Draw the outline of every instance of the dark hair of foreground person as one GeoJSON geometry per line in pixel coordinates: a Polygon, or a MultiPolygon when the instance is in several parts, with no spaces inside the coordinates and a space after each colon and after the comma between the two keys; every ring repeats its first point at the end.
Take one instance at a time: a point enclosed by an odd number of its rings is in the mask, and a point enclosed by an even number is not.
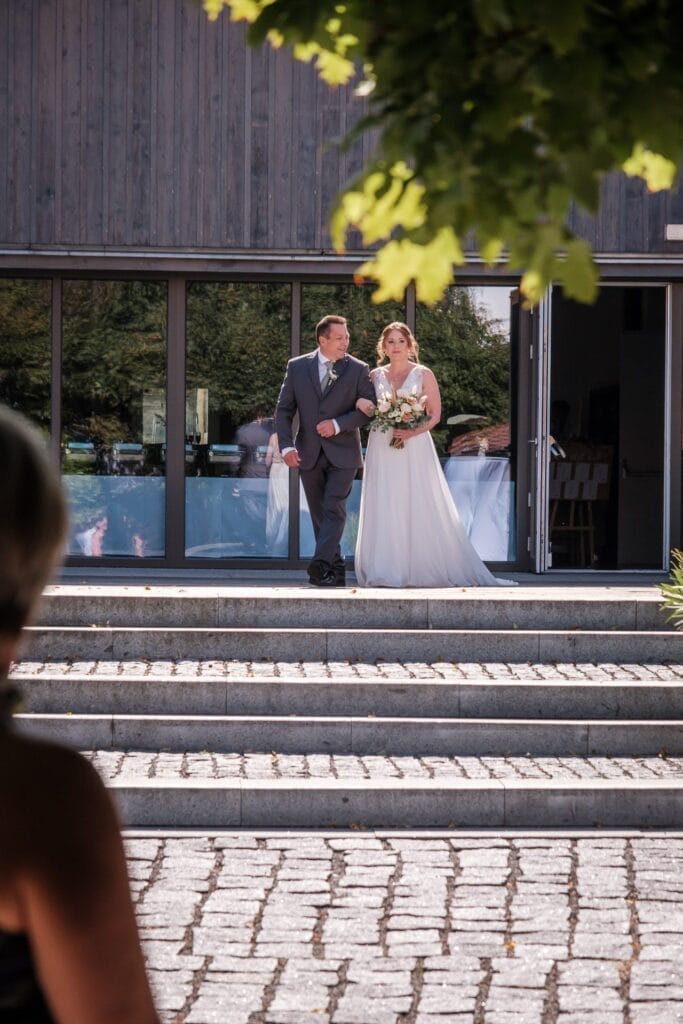
{"type": "Polygon", "coordinates": [[[57,745],[22,736],[12,728],[11,713],[15,696],[8,680],[10,665],[16,656],[22,627],[31,619],[44,586],[63,552],[66,535],[66,510],[58,478],[47,462],[40,437],[22,418],[0,406],[0,469],[4,493],[0,505],[0,1024],[158,1024],[144,966],[128,884],[123,847],[113,806],[96,772],[80,755],[57,745]]]}

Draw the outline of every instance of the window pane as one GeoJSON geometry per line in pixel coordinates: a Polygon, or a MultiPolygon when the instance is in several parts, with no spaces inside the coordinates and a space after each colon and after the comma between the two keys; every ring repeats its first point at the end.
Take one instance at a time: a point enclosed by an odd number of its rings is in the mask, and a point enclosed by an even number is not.
{"type": "Polygon", "coordinates": [[[191,283],[187,293],[186,475],[186,554],[191,557],[222,558],[288,557],[289,499],[288,471],[281,460],[274,435],[274,410],[290,353],[291,321],[291,291],[289,285],[254,283],[191,283]]]}
{"type": "Polygon", "coordinates": [[[442,422],[432,433],[456,507],[471,540],[481,558],[490,561],[515,560],[515,464],[514,410],[510,335],[512,290],[508,287],[486,286],[477,288],[451,287],[442,301],[433,307],[417,307],[416,336],[420,346],[420,360],[434,371],[441,391],[442,422]]]}
{"type": "Polygon", "coordinates": [[[50,428],[51,328],[51,282],[47,280],[15,279],[0,279],[0,402],[23,413],[48,435],[50,428]]]}
{"type": "MultiPolygon", "coordinates": [[[[315,326],[322,317],[329,314],[338,314],[347,318],[350,337],[349,353],[368,363],[371,368],[377,364],[376,346],[383,327],[394,320],[405,321],[405,308],[403,304],[392,302],[377,304],[372,302],[372,288],[350,284],[327,285],[322,284],[302,286],[301,352],[313,351],[316,347],[315,326]]],[[[341,544],[342,557],[353,557],[357,534],[363,471],[359,471],[347,503],[347,520],[341,544]]],[[[301,558],[309,558],[314,554],[315,544],[312,522],[303,490],[300,485],[300,515],[299,520],[300,552],[301,558]]],[[[367,433],[361,437],[364,446],[367,438],[367,433]]]]}
{"type": "Polygon", "coordinates": [[[163,556],[165,547],[166,301],[166,283],[117,281],[65,281],[63,289],[63,360],[62,469],[71,504],[72,528],[70,552],[80,556],[163,556]]]}

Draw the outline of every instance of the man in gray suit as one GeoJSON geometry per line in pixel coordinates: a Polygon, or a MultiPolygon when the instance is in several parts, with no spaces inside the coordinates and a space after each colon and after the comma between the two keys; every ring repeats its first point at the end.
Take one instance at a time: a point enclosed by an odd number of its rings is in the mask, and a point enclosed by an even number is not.
{"type": "Polygon", "coordinates": [[[298,468],[311,513],[316,541],[315,553],[308,567],[309,580],[316,586],[332,587],[345,585],[344,563],[339,549],[346,518],[346,504],[356,472],[362,465],[359,427],[368,423],[370,419],[355,408],[359,397],[375,400],[374,388],[370,379],[368,365],[348,355],[349,337],[346,318],[328,314],[316,326],[317,350],[289,361],[276,408],[276,432],[283,459],[290,468],[298,468]],[[293,419],[298,411],[299,425],[297,436],[293,439],[293,419]]]}

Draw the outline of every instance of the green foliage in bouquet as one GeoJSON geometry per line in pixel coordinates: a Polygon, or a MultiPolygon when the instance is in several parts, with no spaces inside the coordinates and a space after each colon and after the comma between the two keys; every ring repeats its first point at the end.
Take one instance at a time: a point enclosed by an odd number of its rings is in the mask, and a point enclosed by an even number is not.
{"type": "Polygon", "coordinates": [[[677,629],[683,629],[683,551],[675,549],[672,553],[672,564],[670,582],[659,586],[663,596],[663,603],[661,607],[663,611],[668,611],[666,621],[673,622],[677,629]]]}

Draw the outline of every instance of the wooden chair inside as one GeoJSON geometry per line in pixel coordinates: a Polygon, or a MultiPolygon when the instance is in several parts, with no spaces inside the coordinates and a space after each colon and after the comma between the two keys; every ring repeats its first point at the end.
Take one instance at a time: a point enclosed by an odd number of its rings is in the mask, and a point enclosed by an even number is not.
{"type": "Polygon", "coordinates": [[[593,510],[595,501],[606,501],[608,497],[613,452],[611,446],[566,445],[567,460],[550,462],[550,509],[549,526],[550,540],[567,537],[572,547],[573,563],[583,567],[592,567],[596,560],[596,526],[593,510]]]}

